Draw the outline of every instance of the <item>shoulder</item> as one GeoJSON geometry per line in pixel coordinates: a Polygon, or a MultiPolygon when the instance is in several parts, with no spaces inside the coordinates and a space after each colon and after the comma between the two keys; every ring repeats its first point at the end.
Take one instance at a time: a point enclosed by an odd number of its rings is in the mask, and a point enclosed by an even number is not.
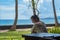
{"type": "Polygon", "coordinates": [[[36,23],[35,22],[35,26],[45,26],[45,23],[41,21],[36,23]]]}
{"type": "Polygon", "coordinates": [[[37,22],[37,24],[36,22],[34,26],[42,26],[42,23],[41,22],[37,22]]]}

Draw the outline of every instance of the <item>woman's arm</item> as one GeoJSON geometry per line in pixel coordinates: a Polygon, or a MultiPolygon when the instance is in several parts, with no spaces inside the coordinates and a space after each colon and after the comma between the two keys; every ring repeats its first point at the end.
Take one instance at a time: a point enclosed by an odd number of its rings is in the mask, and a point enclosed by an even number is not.
{"type": "Polygon", "coordinates": [[[37,33],[37,26],[35,25],[33,25],[31,33],[37,33]]]}

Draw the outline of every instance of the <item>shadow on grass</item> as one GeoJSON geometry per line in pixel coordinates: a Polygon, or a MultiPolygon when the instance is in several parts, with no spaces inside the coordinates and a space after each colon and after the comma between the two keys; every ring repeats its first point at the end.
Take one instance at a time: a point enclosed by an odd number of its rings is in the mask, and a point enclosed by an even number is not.
{"type": "Polygon", "coordinates": [[[0,33],[0,40],[6,40],[4,39],[9,40],[13,40],[11,39],[16,40],[24,40],[24,38],[22,38],[22,34],[29,34],[31,32],[29,31],[10,31],[6,32],[0,33]]]}

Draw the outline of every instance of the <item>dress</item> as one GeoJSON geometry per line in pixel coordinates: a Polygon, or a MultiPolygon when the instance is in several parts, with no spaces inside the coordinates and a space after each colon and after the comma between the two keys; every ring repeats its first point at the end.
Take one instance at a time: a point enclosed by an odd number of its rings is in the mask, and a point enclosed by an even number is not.
{"type": "Polygon", "coordinates": [[[41,21],[36,23],[35,23],[32,28],[31,33],[47,33],[46,25],[42,22],[41,21]]]}

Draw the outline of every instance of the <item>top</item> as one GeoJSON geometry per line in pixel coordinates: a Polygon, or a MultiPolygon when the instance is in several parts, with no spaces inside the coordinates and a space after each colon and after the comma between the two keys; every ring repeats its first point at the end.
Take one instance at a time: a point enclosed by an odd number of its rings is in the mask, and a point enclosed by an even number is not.
{"type": "Polygon", "coordinates": [[[47,31],[45,23],[44,23],[40,21],[41,22],[38,22],[33,25],[31,33],[47,33],[47,31]]]}

